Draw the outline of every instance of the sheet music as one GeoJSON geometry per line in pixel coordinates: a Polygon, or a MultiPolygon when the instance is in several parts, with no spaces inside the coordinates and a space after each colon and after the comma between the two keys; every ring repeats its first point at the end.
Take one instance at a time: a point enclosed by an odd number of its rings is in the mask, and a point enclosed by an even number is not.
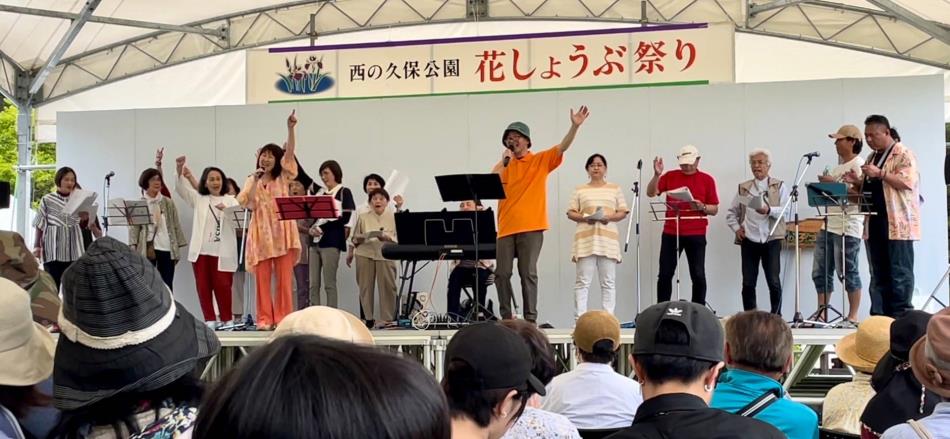
{"type": "Polygon", "coordinates": [[[86,212],[92,216],[96,215],[97,204],[95,202],[97,198],[98,194],[92,191],[80,189],[74,189],[70,195],[69,200],[64,207],[64,212],[70,215],[82,212],[86,212]]]}
{"type": "Polygon", "coordinates": [[[592,220],[597,221],[603,220],[605,216],[604,212],[603,207],[597,207],[594,213],[588,214],[583,214],[583,218],[592,220]]]}
{"type": "Polygon", "coordinates": [[[689,188],[685,186],[679,188],[670,190],[666,192],[666,195],[674,201],[686,202],[690,203],[696,201],[693,197],[689,188]]]}
{"type": "Polygon", "coordinates": [[[739,203],[746,206],[751,209],[758,210],[769,205],[767,203],[765,200],[765,194],[761,194],[759,195],[749,195],[739,196],[739,203]]]}
{"type": "Polygon", "coordinates": [[[400,174],[399,171],[394,169],[386,181],[385,189],[389,192],[390,196],[403,195],[409,184],[409,177],[403,174],[400,174]]]}

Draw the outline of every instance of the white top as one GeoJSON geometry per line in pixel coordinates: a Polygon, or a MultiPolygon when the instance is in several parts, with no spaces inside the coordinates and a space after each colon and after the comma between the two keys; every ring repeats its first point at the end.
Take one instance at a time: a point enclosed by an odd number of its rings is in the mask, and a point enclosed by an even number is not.
{"type": "MultiPolygon", "coordinates": [[[[764,215],[751,208],[746,208],[742,226],[745,230],[746,238],[755,243],[764,243],[768,241],[772,225],[769,221],[780,218],[785,203],[789,196],[788,188],[783,182],[779,189],[780,203],[776,206],[769,206],[769,213],[764,215]]],[[[738,231],[739,227],[738,219],[740,206],[740,200],[737,192],[727,213],[727,223],[734,232],[738,231]]],[[[762,180],[755,179],[748,195],[759,196],[768,193],[769,177],[762,180]]]]}
{"type": "Polygon", "coordinates": [[[237,270],[237,247],[231,244],[237,240],[234,229],[230,224],[230,219],[226,218],[225,213],[215,206],[220,203],[226,207],[237,206],[238,202],[233,196],[229,195],[218,197],[200,195],[183,176],[179,176],[175,186],[176,191],[194,211],[192,226],[192,233],[189,243],[188,260],[194,263],[201,254],[218,257],[218,271],[233,272],[237,270]],[[226,245],[209,246],[217,232],[217,224],[212,215],[212,208],[214,213],[220,221],[220,242],[226,243],[226,245]]]}
{"type": "Polygon", "coordinates": [[[149,212],[152,217],[153,224],[148,226],[146,232],[147,239],[151,239],[154,233],[153,245],[155,250],[166,251],[171,251],[171,244],[164,213],[161,210],[161,202],[163,195],[160,193],[153,199],[145,193],[144,198],[148,203],[149,212]],[[157,225],[157,233],[155,228],[157,225]]]}
{"type": "Polygon", "coordinates": [[[204,237],[200,244],[199,254],[218,257],[222,233],[224,228],[229,227],[225,217],[225,212],[215,207],[221,204],[225,204],[223,196],[213,196],[209,195],[209,211],[207,212],[205,224],[202,230],[204,237]]]}
{"type": "Polygon", "coordinates": [[[516,422],[502,437],[502,439],[581,439],[577,429],[566,417],[558,414],[535,408],[529,406],[525,408],[523,413],[516,422]]]}
{"type": "Polygon", "coordinates": [[[643,399],[639,384],[631,379],[619,374],[608,364],[588,363],[581,363],[572,371],[556,376],[546,388],[547,395],[543,397],[541,409],[564,415],[579,429],[621,428],[630,426],[637,410],[643,399]]]}
{"type": "MultiPolygon", "coordinates": [[[[827,216],[827,231],[833,233],[840,235],[844,233],[849,236],[861,239],[863,235],[864,216],[861,215],[849,216],[846,221],[844,216],[839,215],[843,210],[850,214],[855,213],[859,213],[860,209],[858,205],[851,205],[843,209],[835,207],[828,208],[828,213],[833,215],[827,216]]],[[[859,156],[855,156],[852,160],[838,165],[834,168],[829,170],[828,174],[836,178],[836,182],[843,182],[842,176],[846,173],[853,170],[859,178],[863,177],[861,169],[865,162],[863,158],[859,156]]]]}

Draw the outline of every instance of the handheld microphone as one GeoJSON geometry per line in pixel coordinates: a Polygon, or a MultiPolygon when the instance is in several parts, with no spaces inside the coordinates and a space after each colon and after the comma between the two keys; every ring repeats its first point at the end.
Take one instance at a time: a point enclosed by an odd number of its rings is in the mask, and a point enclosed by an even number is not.
{"type": "Polygon", "coordinates": [[[804,154],[803,157],[809,158],[813,158],[821,156],[819,155],[821,154],[817,151],[815,151],[813,152],[804,154]]]}
{"type": "Polygon", "coordinates": [[[115,171],[110,171],[105,175],[105,179],[108,180],[115,176],[115,171]]]}

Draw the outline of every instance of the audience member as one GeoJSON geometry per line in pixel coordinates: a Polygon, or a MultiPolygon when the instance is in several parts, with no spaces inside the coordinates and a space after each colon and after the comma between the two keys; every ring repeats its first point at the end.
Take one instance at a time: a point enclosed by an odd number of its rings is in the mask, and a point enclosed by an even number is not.
{"type": "MultiPolygon", "coordinates": [[[[540,409],[540,395],[534,394],[529,399],[524,412],[514,425],[504,434],[503,439],[539,438],[556,439],[581,439],[577,429],[565,416],[540,409]]],[[[549,384],[557,372],[554,354],[547,336],[533,324],[523,320],[505,320],[500,323],[519,334],[528,345],[533,364],[531,373],[545,385],[549,384]]]]}
{"type": "Polygon", "coordinates": [[[872,316],[860,323],[856,332],[849,334],[841,339],[835,347],[839,359],[854,370],[853,381],[835,386],[826,394],[822,408],[822,428],[854,435],[859,435],[861,431],[860,418],[867,403],[875,393],[871,385],[871,376],[878,362],[888,352],[890,327],[894,319],[884,316],[872,316]]]}
{"type": "Polygon", "coordinates": [[[170,438],[192,429],[203,388],[194,373],[206,359],[218,351],[219,343],[213,331],[186,311],[185,307],[175,301],[160,275],[147,259],[111,237],[97,239],[86,253],[67,270],[63,277],[63,307],[59,322],[62,332],[57,345],[53,373],[55,406],[63,411],[63,417],[51,434],[50,438],[170,438]]]}
{"type": "Polygon", "coordinates": [[[51,380],[55,343],[49,332],[41,325],[31,319],[31,307],[29,294],[9,279],[0,278],[0,362],[3,366],[0,370],[0,439],[44,438],[56,422],[57,411],[51,408],[51,380]]]}
{"type": "Polygon", "coordinates": [[[54,279],[48,272],[39,269],[39,261],[30,251],[21,235],[11,231],[0,231],[0,277],[12,281],[29,294],[34,321],[44,326],[52,326],[56,322],[61,304],[58,288],[54,279]]]}
{"type": "Polygon", "coordinates": [[[359,318],[345,311],[327,306],[310,306],[310,307],[291,313],[276,327],[270,339],[291,335],[317,335],[322,337],[346,341],[359,344],[374,345],[375,341],[371,333],[359,318]]]}
{"type": "Polygon", "coordinates": [[[725,361],[728,369],[721,373],[710,406],[714,408],[764,421],[776,427],[791,439],[818,439],[818,416],[811,408],[791,400],[779,380],[791,369],[793,358],[793,338],[790,328],[778,314],[754,310],[736,314],[725,322],[725,361]]]}
{"type": "Polygon", "coordinates": [[[765,422],[732,414],[708,407],[722,364],[724,346],[723,330],[716,317],[704,305],[681,301],[659,303],[644,310],[637,318],[633,353],[630,358],[641,385],[644,401],[637,410],[633,425],[609,437],[614,439],[633,438],[785,438],[784,434],[765,422]]]}
{"type": "Polygon", "coordinates": [[[417,363],[371,347],[312,335],[287,335],[275,338],[273,342],[254,351],[235,368],[228,372],[209,394],[199,413],[193,437],[197,439],[315,438],[336,439],[365,438],[414,439],[447,439],[452,436],[445,399],[431,375],[417,363]]]}
{"type": "Polygon", "coordinates": [[[608,310],[593,310],[582,314],[576,321],[573,337],[580,362],[574,370],[555,377],[547,387],[547,393],[542,403],[542,409],[566,416],[579,429],[601,429],[629,427],[642,400],[639,383],[616,372],[611,365],[620,346],[620,323],[608,310]]]}
{"type": "Polygon", "coordinates": [[[912,310],[895,320],[890,327],[890,351],[878,362],[871,379],[871,385],[876,393],[867,404],[861,417],[862,427],[861,437],[865,439],[876,439],[889,428],[910,419],[919,419],[930,414],[940,400],[940,396],[926,389],[914,376],[909,360],[909,352],[914,343],[926,334],[927,324],[932,316],[928,312],[912,310]]]}
{"type": "Polygon", "coordinates": [[[528,400],[535,393],[544,395],[545,389],[539,379],[532,374],[532,358],[528,347],[523,339],[514,331],[495,322],[487,322],[466,327],[458,331],[451,339],[447,347],[445,359],[445,371],[442,386],[448,400],[454,439],[471,438],[499,439],[514,424],[524,411],[528,400]]]}
{"type": "Polygon", "coordinates": [[[928,389],[941,397],[941,401],[935,407],[932,414],[923,418],[896,425],[886,430],[881,437],[885,439],[911,439],[926,438],[941,439],[950,438],[950,308],[945,308],[934,315],[928,323],[926,335],[913,344],[909,354],[911,369],[916,379],[928,389]]]}

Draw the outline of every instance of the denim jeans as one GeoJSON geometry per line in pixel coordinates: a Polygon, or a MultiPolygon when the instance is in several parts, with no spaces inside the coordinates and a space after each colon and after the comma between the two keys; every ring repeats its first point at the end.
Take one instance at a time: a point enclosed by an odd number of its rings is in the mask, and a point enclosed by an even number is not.
{"type": "Polygon", "coordinates": [[[753,310],[757,308],[756,290],[760,261],[764,272],[770,295],[770,313],[781,315],[782,299],[782,288],[780,276],[780,260],[782,245],[782,240],[777,239],[762,243],[757,243],[744,238],[741,244],[742,278],[742,288],[741,292],[744,310],[753,310]]]}
{"type": "Polygon", "coordinates": [[[869,230],[869,237],[867,241],[867,250],[871,276],[870,286],[871,308],[871,315],[884,315],[896,318],[913,308],[911,301],[914,289],[914,256],[913,241],[905,240],[891,240],[887,238],[886,228],[882,230],[869,230]]]}
{"type": "Polygon", "coordinates": [[[845,242],[844,267],[842,267],[842,244],[841,235],[823,230],[818,232],[814,254],[812,276],[816,291],[821,294],[831,294],[835,289],[835,285],[839,284],[843,273],[846,292],[850,293],[860,290],[862,286],[859,272],[858,257],[860,246],[860,238],[845,235],[845,242]],[[838,275],[837,280],[834,275],[836,271],[838,275]]]}

